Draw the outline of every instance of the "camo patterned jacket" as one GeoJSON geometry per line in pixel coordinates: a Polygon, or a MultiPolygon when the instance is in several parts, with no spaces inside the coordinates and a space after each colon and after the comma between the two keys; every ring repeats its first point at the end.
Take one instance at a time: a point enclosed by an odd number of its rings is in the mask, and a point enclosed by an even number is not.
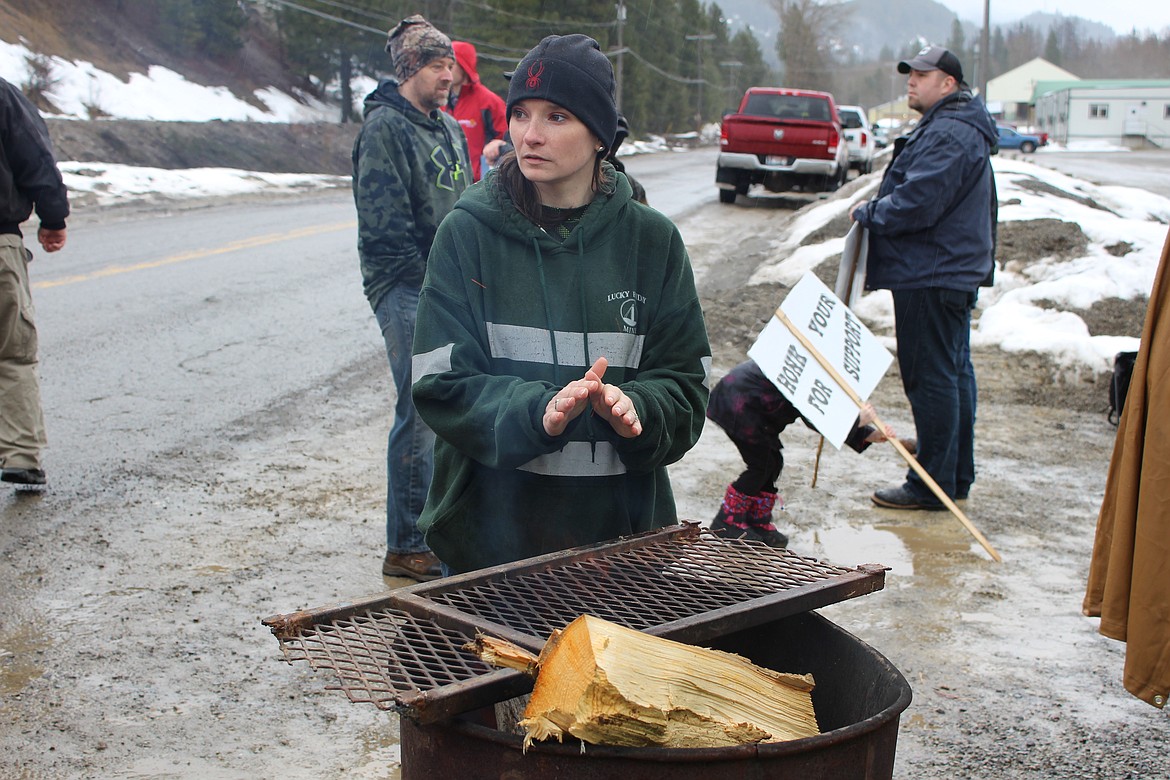
{"type": "Polygon", "coordinates": [[[352,151],[354,198],[358,216],[358,246],[364,291],[373,308],[390,288],[403,283],[420,288],[424,277],[427,257],[439,224],[471,181],[467,144],[461,129],[452,117],[437,110],[426,116],[399,94],[396,80],[384,79],[364,101],[364,124],[352,151]]]}

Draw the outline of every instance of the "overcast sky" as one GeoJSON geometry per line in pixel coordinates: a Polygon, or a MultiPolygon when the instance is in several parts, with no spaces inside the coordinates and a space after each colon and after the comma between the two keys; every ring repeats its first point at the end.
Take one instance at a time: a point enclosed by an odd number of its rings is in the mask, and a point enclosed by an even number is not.
{"type": "MultiPolygon", "coordinates": [[[[1067,16],[1078,16],[1109,25],[1120,33],[1127,33],[1135,26],[1140,30],[1150,30],[1161,32],[1170,26],[1170,4],[1162,0],[1033,0],[991,0],[990,10],[993,28],[997,23],[1011,22],[1033,12],[1060,13],[1067,16]]],[[[983,17],[984,5],[983,0],[939,0],[942,4],[956,12],[962,19],[981,24],[983,17]]]]}

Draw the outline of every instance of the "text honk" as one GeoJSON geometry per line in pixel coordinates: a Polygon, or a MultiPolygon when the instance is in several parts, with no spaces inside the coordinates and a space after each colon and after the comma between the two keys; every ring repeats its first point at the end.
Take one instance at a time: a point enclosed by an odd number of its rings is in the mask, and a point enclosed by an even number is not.
{"type": "Polygon", "coordinates": [[[848,392],[841,392],[836,380],[813,354],[813,349],[864,402],[892,363],[892,355],[840,299],[835,296],[815,275],[808,272],[788,294],[775,317],[766,325],[748,354],[797,409],[837,449],[843,444],[858,415],[857,405],[848,392]]]}

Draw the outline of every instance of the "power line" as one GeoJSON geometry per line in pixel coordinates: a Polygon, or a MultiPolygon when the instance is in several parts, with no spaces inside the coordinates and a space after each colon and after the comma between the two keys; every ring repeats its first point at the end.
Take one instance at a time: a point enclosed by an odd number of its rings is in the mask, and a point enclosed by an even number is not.
{"type": "Polygon", "coordinates": [[[295,3],[288,0],[251,0],[251,2],[277,10],[281,8],[288,8],[367,32],[375,33],[381,36],[386,35],[386,30],[375,28],[355,22],[295,3]]]}
{"type": "MultiPolygon", "coordinates": [[[[311,8],[289,0],[249,0],[254,3],[275,9],[286,8],[319,17],[323,19],[382,36],[386,35],[386,31],[368,26],[311,8]]],[[[655,73],[670,80],[684,84],[710,84],[706,79],[684,77],[669,72],[654,64],[628,46],[619,50],[606,52],[607,57],[613,58],[622,53],[629,54],[655,73]]],[[[466,38],[461,38],[479,47],[484,46],[499,50],[517,52],[511,56],[501,56],[477,50],[478,58],[513,64],[519,61],[528,50],[515,49],[511,50],[489,42],[466,38]]],[[[531,21],[539,21],[547,26],[549,22],[531,17],[499,11],[487,5],[469,0],[453,0],[504,15],[531,21]]],[[[315,0],[330,6],[360,14],[372,16],[373,12],[334,0],[315,0]]],[[[597,23],[581,23],[565,21],[556,24],[604,27],[612,27],[615,22],[597,23]]]]}
{"type": "Polygon", "coordinates": [[[380,20],[385,21],[387,17],[386,13],[379,13],[367,8],[360,7],[334,0],[314,0],[316,3],[333,7],[353,13],[358,15],[380,20]]]}
{"type": "MultiPolygon", "coordinates": [[[[249,0],[254,3],[276,9],[284,8],[308,14],[383,37],[387,34],[387,30],[368,26],[287,0],[249,0]]],[[[476,45],[478,58],[501,62],[516,63],[529,49],[509,48],[492,42],[480,40],[464,36],[460,39],[476,45]],[[496,55],[483,51],[481,47],[509,53],[505,56],[496,55]]],[[[386,19],[386,15],[334,0],[314,0],[316,2],[371,18],[386,19]]],[[[549,25],[547,21],[510,13],[498,11],[503,15],[540,22],[542,27],[547,29],[549,25]]],[[[495,10],[489,6],[478,3],[467,3],[488,10],[495,10]]],[[[577,25],[576,21],[565,23],[577,25]]]]}
{"type": "Polygon", "coordinates": [[[457,3],[488,11],[496,15],[519,19],[538,23],[545,28],[553,26],[567,26],[575,28],[596,28],[601,29],[614,27],[616,22],[612,21],[602,22],[587,22],[571,20],[551,20],[528,16],[498,9],[485,3],[472,0],[452,0],[457,3]]]}
{"type": "MultiPolygon", "coordinates": [[[[552,26],[566,26],[576,28],[595,28],[599,29],[612,28],[616,23],[612,21],[602,22],[591,22],[572,20],[550,20],[511,12],[493,7],[485,3],[472,0],[451,0],[453,2],[490,12],[496,15],[535,23],[536,29],[547,29],[552,26]]],[[[370,9],[337,0],[314,0],[314,2],[370,18],[383,20],[387,19],[387,15],[370,9]]],[[[341,19],[292,2],[288,0],[250,0],[266,4],[276,3],[335,21],[346,21],[341,19]]]]}
{"type": "Polygon", "coordinates": [[[703,79],[698,79],[680,76],[668,72],[650,62],[635,51],[627,47],[624,53],[629,54],[654,72],[666,78],[679,83],[688,84],[705,84],[710,83],[703,79]]]}

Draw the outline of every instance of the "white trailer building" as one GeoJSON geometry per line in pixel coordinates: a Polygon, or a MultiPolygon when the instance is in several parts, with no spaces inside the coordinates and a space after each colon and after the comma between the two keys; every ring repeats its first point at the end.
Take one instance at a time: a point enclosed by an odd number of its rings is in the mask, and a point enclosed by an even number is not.
{"type": "Polygon", "coordinates": [[[1047,132],[1051,141],[1063,144],[1081,141],[1095,141],[1137,148],[1170,148],[1170,80],[1111,79],[1107,80],[1043,81],[1036,84],[1034,96],[1036,123],[1040,130],[1047,132]]]}

